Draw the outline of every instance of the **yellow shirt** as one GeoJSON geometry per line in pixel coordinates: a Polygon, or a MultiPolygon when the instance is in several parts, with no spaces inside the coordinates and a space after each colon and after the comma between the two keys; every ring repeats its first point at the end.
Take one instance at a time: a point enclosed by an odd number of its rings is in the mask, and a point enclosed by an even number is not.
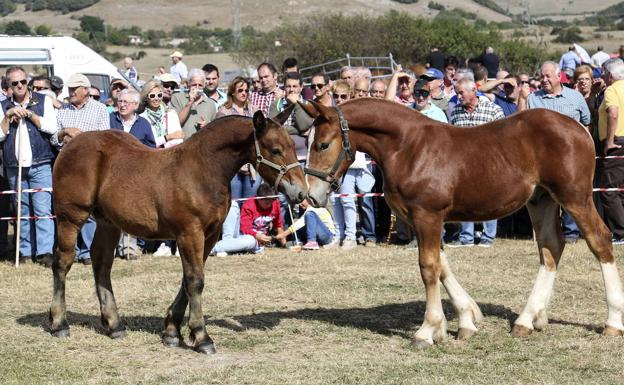
{"type": "Polygon", "coordinates": [[[598,127],[599,131],[599,138],[601,141],[606,139],[607,135],[607,125],[608,119],[607,108],[613,106],[619,108],[618,113],[617,126],[615,132],[615,136],[620,137],[624,137],[624,80],[618,80],[608,87],[607,88],[604,93],[604,99],[599,108],[599,123],[598,127]]]}

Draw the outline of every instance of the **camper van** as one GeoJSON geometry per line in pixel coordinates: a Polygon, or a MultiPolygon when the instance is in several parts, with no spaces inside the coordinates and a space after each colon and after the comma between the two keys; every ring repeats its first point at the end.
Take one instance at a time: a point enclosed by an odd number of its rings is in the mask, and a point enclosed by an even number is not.
{"type": "MultiPolygon", "coordinates": [[[[58,76],[66,83],[71,75],[75,73],[81,73],[87,76],[93,86],[99,88],[102,94],[102,100],[107,100],[110,81],[115,78],[123,78],[130,83],[115,66],[91,49],[72,37],[62,36],[16,36],[0,35],[0,74],[4,74],[7,67],[18,65],[24,67],[26,71],[37,75],[58,76]]],[[[67,96],[67,89],[65,85],[61,97],[67,96]]]]}

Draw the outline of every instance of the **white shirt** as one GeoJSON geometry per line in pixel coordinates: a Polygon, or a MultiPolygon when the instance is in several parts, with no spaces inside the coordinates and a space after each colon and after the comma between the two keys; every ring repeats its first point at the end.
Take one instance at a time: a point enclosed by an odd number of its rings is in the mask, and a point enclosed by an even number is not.
{"type": "Polygon", "coordinates": [[[188,75],[188,73],[187,66],[181,61],[178,62],[170,67],[170,72],[176,79],[178,83],[178,84],[182,84],[182,79],[186,79],[188,75]]]}
{"type": "Polygon", "coordinates": [[[604,62],[610,58],[609,54],[603,51],[598,51],[593,55],[592,55],[590,60],[592,65],[593,66],[597,67],[601,67],[604,62]]]}

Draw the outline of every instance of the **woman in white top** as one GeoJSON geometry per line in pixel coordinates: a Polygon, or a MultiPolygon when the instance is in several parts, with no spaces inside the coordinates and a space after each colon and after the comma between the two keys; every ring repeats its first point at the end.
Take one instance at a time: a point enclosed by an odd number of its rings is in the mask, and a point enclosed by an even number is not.
{"type": "Polygon", "coordinates": [[[145,111],[139,115],[150,123],[155,140],[157,148],[168,148],[181,143],[184,137],[178,116],[175,110],[167,107],[163,101],[163,94],[160,81],[152,80],[145,84],[141,94],[141,100],[145,107],[145,111]]]}

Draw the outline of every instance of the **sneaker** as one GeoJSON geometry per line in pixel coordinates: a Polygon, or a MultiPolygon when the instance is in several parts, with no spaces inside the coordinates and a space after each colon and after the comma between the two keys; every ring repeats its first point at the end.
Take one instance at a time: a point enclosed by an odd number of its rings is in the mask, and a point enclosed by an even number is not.
{"type": "Polygon", "coordinates": [[[166,243],[161,243],[161,244],[157,250],[153,253],[153,256],[158,257],[165,257],[170,256],[172,255],[170,247],[165,244],[166,243]]]}
{"type": "Polygon", "coordinates": [[[323,249],[333,249],[339,246],[339,242],[337,238],[335,236],[330,243],[323,245],[323,249]]]}
{"type": "Polygon", "coordinates": [[[492,246],[493,242],[489,240],[481,240],[477,246],[485,248],[490,248],[492,246]]]}
{"type": "Polygon", "coordinates": [[[214,255],[216,255],[216,257],[227,257],[228,255],[228,253],[226,252],[218,252],[214,255]]]}
{"type": "Polygon", "coordinates": [[[357,241],[354,239],[345,239],[342,244],[341,249],[344,250],[352,250],[356,248],[357,246],[357,241]]]}
{"type": "Polygon", "coordinates": [[[180,257],[180,248],[178,248],[180,247],[176,248],[175,256],[180,257]]]}
{"type": "Polygon", "coordinates": [[[474,245],[474,243],[473,242],[469,243],[465,243],[460,241],[455,241],[448,243],[445,245],[451,248],[469,247],[473,247],[474,245]]]}
{"type": "Polygon", "coordinates": [[[309,241],[303,245],[303,249],[306,250],[318,250],[320,249],[319,244],[315,241],[309,241]]]}
{"type": "Polygon", "coordinates": [[[377,243],[376,240],[372,239],[366,239],[365,243],[364,244],[365,247],[377,247],[377,243]]]}
{"type": "Polygon", "coordinates": [[[613,237],[612,240],[612,244],[615,245],[624,245],[624,238],[619,238],[613,237]]]}

